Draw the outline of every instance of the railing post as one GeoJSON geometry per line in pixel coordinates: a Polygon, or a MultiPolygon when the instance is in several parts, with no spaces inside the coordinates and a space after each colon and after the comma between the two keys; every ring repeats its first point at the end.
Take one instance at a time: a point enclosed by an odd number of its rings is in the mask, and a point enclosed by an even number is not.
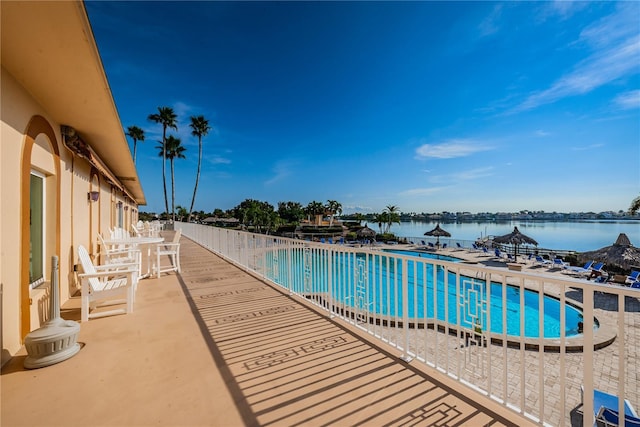
{"type": "Polygon", "coordinates": [[[402,258],[401,262],[402,268],[402,295],[403,325],[403,337],[404,339],[402,360],[408,363],[412,361],[413,358],[409,355],[409,330],[408,299],[408,262],[406,258],[402,258]]]}

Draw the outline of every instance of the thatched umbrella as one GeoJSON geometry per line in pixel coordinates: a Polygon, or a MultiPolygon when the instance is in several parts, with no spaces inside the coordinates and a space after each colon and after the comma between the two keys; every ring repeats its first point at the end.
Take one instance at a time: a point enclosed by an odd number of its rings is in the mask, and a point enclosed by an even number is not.
{"type": "Polygon", "coordinates": [[[451,237],[451,234],[445,230],[442,229],[438,223],[435,228],[431,230],[424,233],[425,236],[433,236],[437,237],[437,240],[436,245],[440,246],[439,245],[439,237],[451,237]]]}
{"type": "Polygon", "coordinates": [[[604,263],[610,266],[616,266],[626,270],[631,269],[632,267],[640,265],[640,248],[634,247],[625,233],[621,233],[614,244],[594,251],[584,252],[579,254],[579,259],[593,260],[604,263]]]}
{"type": "Polygon", "coordinates": [[[357,231],[356,234],[359,238],[364,238],[371,237],[375,238],[375,237],[377,233],[366,225],[365,226],[357,231]]]}
{"type": "Polygon", "coordinates": [[[515,225],[513,232],[506,235],[495,237],[493,240],[494,242],[504,244],[510,244],[514,245],[514,258],[516,262],[517,260],[518,246],[524,244],[538,245],[538,242],[532,238],[526,235],[521,233],[515,225]]]}

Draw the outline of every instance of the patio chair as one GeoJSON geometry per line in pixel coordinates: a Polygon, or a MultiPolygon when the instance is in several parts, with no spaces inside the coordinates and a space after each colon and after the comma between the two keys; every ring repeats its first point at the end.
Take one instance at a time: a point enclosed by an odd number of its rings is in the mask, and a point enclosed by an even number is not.
{"type": "Polygon", "coordinates": [[[180,229],[175,232],[172,242],[167,242],[159,243],[156,247],[156,263],[155,270],[158,279],[161,273],[175,271],[180,273],[180,245],[179,241],[181,236],[181,231],[180,229]],[[161,256],[168,256],[171,262],[170,266],[162,267],[160,262],[161,256]]]}
{"type": "MultiPolygon", "coordinates": [[[[618,411],[619,407],[619,400],[618,396],[604,392],[594,388],[593,404],[593,408],[595,420],[594,426],[604,426],[611,427],[620,425],[619,415],[618,411]]],[[[640,420],[637,413],[629,401],[625,398],[624,403],[624,418],[626,426],[640,427],[640,420]]],[[[582,401],[584,401],[584,388],[582,385],[581,390],[582,401]]]]}
{"type": "Polygon", "coordinates": [[[134,294],[134,278],[136,271],[136,264],[111,264],[95,266],[92,261],[87,250],[84,246],[78,246],[78,255],[83,272],[78,274],[81,281],[81,321],[86,322],[92,318],[129,313],[133,312],[134,294]],[[90,313],[97,307],[113,305],[126,303],[126,308],[90,313]],[[119,299],[112,299],[119,296],[119,299]],[[98,304],[98,300],[103,302],[98,304]]]}
{"type": "Polygon", "coordinates": [[[640,271],[632,271],[630,275],[626,277],[625,284],[629,285],[634,283],[635,282],[640,281],[640,271]]]}
{"type": "MultiPolygon", "coordinates": [[[[139,266],[138,269],[138,273],[141,271],[142,259],[142,255],[140,249],[134,244],[128,244],[110,245],[106,243],[102,235],[98,233],[98,238],[101,248],[101,253],[104,257],[104,264],[129,264],[134,263],[139,266]]],[[[135,282],[137,284],[138,275],[136,273],[135,282]]]]}

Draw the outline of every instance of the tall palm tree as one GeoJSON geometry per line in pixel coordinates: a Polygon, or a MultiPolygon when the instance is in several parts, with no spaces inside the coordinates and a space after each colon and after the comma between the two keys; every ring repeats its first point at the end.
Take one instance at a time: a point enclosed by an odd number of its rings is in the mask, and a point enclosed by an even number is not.
{"type": "Polygon", "coordinates": [[[175,222],[175,184],[174,163],[174,159],[179,158],[185,158],[183,153],[186,151],[185,147],[181,145],[181,140],[171,135],[166,138],[166,143],[156,147],[161,151],[160,155],[165,155],[170,162],[171,176],[171,184],[172,206],[171,214],[172,222],[175,222]]]}
{"type": "Polygon", "coordinates": [[[400,216],[398,212],[398,207],[394,205],[389,205],[385,207],[385,212],[388,214],[386,218],[387,221],[386,230],[385,232],[389,234],[391,226],[394,223],[400,223],[400,216]]]}
{"type": "Polygon", "coordinates": [[[338,202],[334,200],[328,200],[327,202],[326,209],[330,216],[330,226],[334,225],[333,224],[334,215],[338,214],[339,216],[342,212],[342,205],[338,202]]]}
{"type": "Polygon", "coordinates": [[[137,144],[138,141],[143,142],[145,139],[144,130],[136,126],[128,126],[126,135],[132,138],[134,146],[133,153],[133,157],[134,165],[136,164],[137,144]]]}
{"type": "Polygon", "coordinates": [[[147,119],[156,123],[162,124],[163,128],[162,151],[162,156],[163,160],[162,164],[163,180],[163,184],[165,204],[165,212],[169,213],[168,206],[168,202],[166,184],[166,173],[165,169],[166,159],[166,151],[165,147],[166,143],[166,132],[167,128],[171,128],[177,131],[177,116],[171,107],[158,107],[158,113],[149,115],[147,119]]]}
{"type": "Polygon", "coordinates": [[[640,210],[640,196],[637,196],[632,202],[629,209],[630,214],[633,215],[640,210]]]}
{"type": "Polygon", "coordinates": [[[195,201],[198,185],[201,167],[202,151],[202,137],[208,134],[209,130],[211,130],[208,120],[205,119],[201,114],[200,116],[192,116],[190,126],[192,130],[191,134],[198,137],[199,147],[198,162],[196,179],[191,203],[188,218],[188,222],[192,221],[191,220],[193,208],[195,201]]]}

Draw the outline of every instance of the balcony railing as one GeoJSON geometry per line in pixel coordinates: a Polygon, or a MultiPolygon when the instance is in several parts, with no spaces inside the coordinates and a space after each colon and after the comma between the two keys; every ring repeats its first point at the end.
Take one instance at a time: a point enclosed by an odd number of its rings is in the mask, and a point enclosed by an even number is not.
{"type": "Polygon", "coordinates": [[[593,425],[593,389],[598,389],[621,397],[619,412],[625,399],[637,405],[640,399],[636,365],[640,340],[640,291],[626,287],[600,284],[562,274],[534,270],[518,271],[471,262],[442,260],[386,252],[377,247],[354,247],[336,244],[324,244],[186,223],[177,223],[184,235],[238,266],[323,308],[327,314],[354,325],[397,349],[407,362],[424,364],[473,391],[488,397],[526,419],[544,425],[593,425]]]}

